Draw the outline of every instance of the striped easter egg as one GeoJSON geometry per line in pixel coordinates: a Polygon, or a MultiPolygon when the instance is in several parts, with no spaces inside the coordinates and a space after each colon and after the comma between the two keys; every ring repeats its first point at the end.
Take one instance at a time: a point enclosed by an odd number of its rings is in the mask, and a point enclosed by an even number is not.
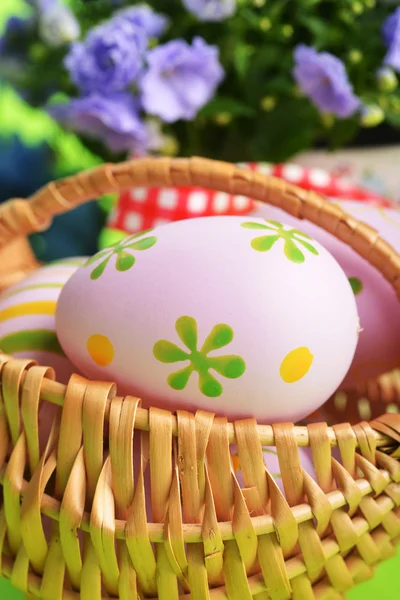
{"type": "Polygon", "coordinates": [[[20,358],[27,358],[32,359],[43,365],[53,367],[56,372],[58,381],[66,384],[71,374],[77,370],[65,355],[59,343],[55,330],[55,314],[57,301],[63,287],[71,276],[87,259],[86,256],[66,259],[48,264],[38,269],[27,278],[0,294],[0,348],[2,352],[20,358]]]}

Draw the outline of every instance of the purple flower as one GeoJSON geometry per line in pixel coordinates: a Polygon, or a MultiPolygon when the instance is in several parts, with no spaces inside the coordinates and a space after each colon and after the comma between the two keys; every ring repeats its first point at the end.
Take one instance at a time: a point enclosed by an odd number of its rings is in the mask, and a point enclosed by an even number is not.
{"type": "Polygon", "coordinates": [[[70,74],[72,80],[84,93],[95,92],[110,92],[121,91],[134,81],[142,66],[142,60],[147,44],[147,38],[143,30],[133,25],[127,19],[116,17],[115,18],[91,30],[83,43],[74,43],[65,60],[65,65],[70,74]]]}
{"type": "Polygon", "coordinates": [[[236,9],[236,0],[183,0],[183,3],[186,9],[191,12],[202,21],[220,21],[232,16],[236,9]]]}
{"type": "Polygon", "coordinates": [[[133,25],[142,29],[148,37],[160,37],[164,32],[169,23],[169,19],[165,16],[157,13],[152,10],[152,8],[144,4],[126,8],[117,12],[117,16],[127,19],[133,25]]]}
{"type": "Polygon", "coordinates": [[[333,55],[327,52],[318,53],[315,49],[304,45],[298,45],[294,53],[295,65],[293,72],[294,78],[303,92],[322,113],[332,113],[343,119],[351,116],[360,107],[360,101],[355,95],[342,61],[333,55]]]}
{"type": "Polygon", "coordinates": [[[397,71],[400,71],[400,6],[390,15],[386,19],[383,24],[382,31],[384,40],[387,47],[388,51],[384,60],[384,63],[390,66],[397,71]]]}
{"type": "Polygon", "coordinates": [[[174,40],[153,49],[147,55],[148,69],[139,81],[139,85],[142,95],[142,105],[148,113],[159,117],[166,122],[174,122],[180,119],[190,120],[194,118],[199,110],[212,98],[218,85],[223,78],[224,72],[218,57],[219,52],[216,47],[207,45],[202,38],[195,38],[191,46],[185,40],[174,40]]]}
{"type": "Polygon", "coordinates": [[[85,134],[89,137],[101,140],[109,149],[115,152],[131,151],[142,152],[147,148],[149,134],[145,125],[139,118],[134,100],[129,93],[121,93],[110,96],[104,96],[97,93],[93,94],[79,98],[70,100],[68,104],[56,104],[48,107],[48,111],[62,126],[79,134],[85,134]]]}

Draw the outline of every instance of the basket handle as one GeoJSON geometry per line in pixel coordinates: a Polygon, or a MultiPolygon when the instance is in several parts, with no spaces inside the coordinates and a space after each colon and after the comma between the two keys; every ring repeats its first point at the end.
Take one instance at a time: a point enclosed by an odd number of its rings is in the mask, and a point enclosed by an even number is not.
{"type": "Polygon", "coordinates": [[[373,266],[377,268],[393,287],[400,300],[400,257],[390,245],[379,237],[377,231],[344,212],[340,207],[313,191],[308,191],[276,178],[242,168],[230,163],[194,157],[189,159],[167,158],[150,158],[136,159],[116,164],[105,164],[64,179],[50,183],[31,196],[28,200],[12,199],[0,206],[0,249],[18,237],[45,230],[50,226],[54,216],[68,211],[89,200],[104,194],[113,193],[134,187],[147,187],[154,186],[201,187],[237,195],[243,195],[280,208],[295,217],[308,220],[324,229],[350,246],[373,266]]]}

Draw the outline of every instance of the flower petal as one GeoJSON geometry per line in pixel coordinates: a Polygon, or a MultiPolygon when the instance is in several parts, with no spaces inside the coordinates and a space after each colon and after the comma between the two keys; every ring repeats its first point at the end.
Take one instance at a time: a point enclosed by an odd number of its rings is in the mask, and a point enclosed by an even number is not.
{"type": "Polygon", "coordinates": [[[206,339],[200,351],[201,353],[206,355],[210,352],[221,348],[226,346],[232,342],[234,335],[233,329],[225,324],[219,324],[214,326],[212,330],[206,339]]]}
{"type": "Polygon", "coordinates": [[[207,373],[199,373],[199,389],[205,396],[213,398],[221,395],[223,390],[222,386],[210,373],[206,372],[207,373]]]}
{"type": "Polygon", "coordinates": [[[96,267],[95,267],[91,273],[90,277],[92,280],[96,280],[102,275],[110,260],[111,256],[110,256],[104,260],[96,267]]]}
{"type": "Polygon", "coordinates": [[[157,241],[157,237],[153,236],[152,236],[137,241],[124,247],[131,249],[139,251],[145,250],[150,248],[155,245],[157,241]]]}
{"type": "Polygon", "coordinates": [[[304,262],[305,258],[303,254],[291,240],[285,240],[284,251],[285,256],[291,261],[291,262],[300,264],[304,262]]]}
{"type": "Polygon", "coordinates": [[[192,373],[193,373],[193,367],[189,366],[181,370],[173,373],[168,376],[167,381],[170,386],[171,387],[176,390],[183,390],[186,386],[192,373]]]}
{"type": "Polygon", "coordinates": [[[251,243],[251,247],[255,250],[259,252],[265,252],[270,250],[278,239],[279,239],[279,235],[271,235],[265,236],[254,238],[251,243]]]}
{"type": "Polygon", "coordinates": [[[172,363],[184,361],[189,359],[189,355],[173,343],[166,340],[160,340],[154,345],[153,350],[153,354],[155,358],[159,361],[167,364],[172,363]]]}
{"type": "Polygon", "coordinates": [[[175,326],[177,333],[179,337],[186,347],[192,351],[197,349],[198,336],[197,323],[195,319],[187,316],[183,316],[178,319],[175,326]]]}
{"type": "Polygon", "coordinates": [[[312,239],[310,236],[301,231],[297,229],[291,229],[287,231],[294,236],[298,236],[303,237],[307,239],[312,239]]]}
{"type": "Polygon", "coordinates": [[[264,229],[270,230],[271,228],[261,223],[255,222],[244,222],[246,223],[242,223],[241,226],[242,228],[253,229],[259,229],[266,230],[264,229]]]}
{"type": "Polygon", "coordinates": [[[105,250],[99,252],[95,254],[87,260],[83,266],[85,267],[89,266],[104,257],[108,254],[110,254],[110,250],[105,249],[105,250]]]}
{"type": "Polygon", "coordinates": [[[240,356],[232,355],[226,355],[228,356],[216,357],[209,360],[209,366],[221,375],[225,377],[230,379],[234,379],[238,378],[242,376],[246,369],[246,365],[244,360],[240,356]]]}
{"type": "Polygon", "coordinates": [[[267,223],[274,226],[274,227],[279,229],[283,228],[282,222],[281,224],[280,222],[273,220],[266,220],[267,223]]]}
{"type": "Polygon", "coordinates": [[[134,240],[135,240],[140,237],[145,235],[152,231],[152,229],[146,229],[148,230],[141,231],[134,234],[125,239],[124,243],[123,244],[124,246],[129,247],[128,245],[134,240]]]}
{"type": "Polygon", "coordinates": [[[136,260],[134,256],[124,251],[122,251],[118,253],[116,263],[116,267],[117,271],[122,272],[124,272],[130,269],[134,265],[136,260]]]}
{"type": "Polygon", "coordinates": [[[299,243],[304,247],[310,252],[315,255],[317,255],[319,254],[317,249],[313,246],[307,242],[300,239],[299,240],[295,240],[299,243]]]}

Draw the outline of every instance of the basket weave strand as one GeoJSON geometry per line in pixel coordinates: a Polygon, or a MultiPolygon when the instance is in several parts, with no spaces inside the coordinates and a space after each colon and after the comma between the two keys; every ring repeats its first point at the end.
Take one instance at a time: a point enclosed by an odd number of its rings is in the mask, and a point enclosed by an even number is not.
{"type": "MultiPolygon", "coordinates": [[[[295,428],[292,424],[259,425],[252,419],[232,423],[201,410],[195,414],[179,411],[174,415],[158,408],[142,409],[138,398],[118,396],[114,384],[89,381],[75,374],[66,387],[57,382],[53,370],[0,354],[0,482],[3,490],[0,517],[0,571],[32,599],[55,600],[86,600],[156,598],[163,600],[337,600],[353,586],[371,577],[375,565],[393,555],[400,540],[400,415],[391,413],[352,425],[345,422],[332,428],[323,422],[295,428]],[[261,449],[263,445],[276,446],[285,495],[265,468],[261,449]],[[310,446],[317,479],[301,469],[298,446],[310,446]],[[54,416],[45,448],[38,436],[42,414],[54,416]],[[244,482],[242,489],[235,476],[229,445],[236,444],[244,482]]],[[[382,272],[400,297],[400,257],[372,229],[350,217],[318,195],[277,180],[224,163],[199,159],[145,159],[114,165],[106,165],[59,182],[51,183],[27,201],[12,200],[0,207],[0,260],[11,241],[49,226],[52,217],[98,195],[136,186],[163,185],[195,185],[248,196],[279,206],[291,214],[312,221],[343,240],[382,272]]],[[[371,397],[385,389],[388,402],[395,402],[399,388],[381,380],[371,397]]]]}

